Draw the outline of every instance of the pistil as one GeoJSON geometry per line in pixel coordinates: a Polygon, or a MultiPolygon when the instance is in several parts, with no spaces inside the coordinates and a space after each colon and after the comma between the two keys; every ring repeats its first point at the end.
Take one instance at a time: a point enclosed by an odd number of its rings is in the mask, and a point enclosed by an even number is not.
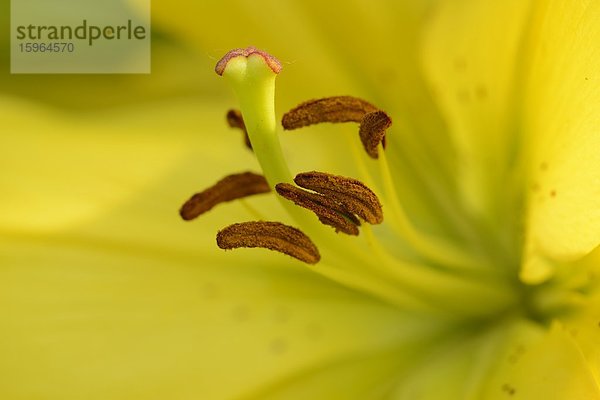
{"type": "Polygon", "coordinates": [[[281,68],[279,61],[266,53],[250,47],[246,49],[237,49],[229,52],[217,63],[216,72],[224,77],[231,85],[239,101],[244,123],[254,151],[270,186],[274,187],[279,182],[291,182],[291,176],[281,148],[277,134],[274,103],[275,93],[275,79],[281,68]]]}

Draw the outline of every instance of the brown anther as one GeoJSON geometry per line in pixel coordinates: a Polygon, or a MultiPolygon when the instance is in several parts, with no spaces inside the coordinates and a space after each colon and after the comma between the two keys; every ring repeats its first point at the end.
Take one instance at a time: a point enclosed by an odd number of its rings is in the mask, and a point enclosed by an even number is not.
{"type": "Polygon", "coordinates": [[[239,56],[248,57],[255,54],[261,56],[272,71],[277,74],[282,70],[282,66],[278,59],[264,51],[258,49],[252,46],[251,46],[244,49],[240,48],[231,50],[220,59],[217,63],[215,67],[215,72],[219,75],[223,75],[227,65],[230,60],[239,56]]]}
{"type": "Polygon", "coordinates": [[[227,176],[209,188],[199,193],[194,194],[180,209],[180,215],[185,220],[191,220],[208,211],[218,204],[253,195],[270,192],[270,188],[265,178],[261,175],[250,172],[246,172],[227,176]]]}
{"type": "Polygon", "coordinates": [[[360,123],[360,137],[367,153],[374,158],[378,158],[377,146],[381,143],[385,146],[385,131],[391,124],[391,119],[387,114],[371,104],[361,99],[349,96],[336,96],[304,102],[285,114],[282,119],[282,124],[285,130],[292,130],[315,124],[326,122],[336,123],[351,122],[360,123]]]}
{"type": "Polygon", "coordinates": [[[234,109],[232,109],[227,112],[226,117],[228,123],[230,127],[235,128],[242,130],[244,136],[244,140],[246,147],[252,150],[252,147],[243,118],[241,111],[234,109]]]}
{"type": "Polygon", "coordinates": [[[386,131],[392,124],[391,118],[383,111],[377,111],[366,114],[360,124],[359,133],[361,141],[367,153],[373,158],[378,158],[378,147],[381,142],[385,149],[385,139],[386,131]]]}
{"type": "Polygon", "coordinates": [[[356,179],[319,172],[314,171],[297,174],[294,180],[298,186],[311,190],[332,198],[343,205],[348,212],[355,214],[364,220],[371,224],[378,224],[383,222],[383,213],[381,204],[374,192],[361,182],[356,179]]]}
{"type": "Polygon", "coordinates": [[[216,239],[218,247],[226,250],[237,248],[265,248],[283,253],[309,264],[316,264],[320,259],[319,251],[312,241],[304,233],[297,229],[278,222],[255,221],[257,222],[251,222],[237,223],[229,226],[218,232],[216,239]]]}
{"type": "Polygon", "coordinates": [[[351,235],[359,235],[358,227],[361,223],[354,215],[348,212],[341,204],[330,198],[316,193],[309,192],[305,190],[286,183],[278,183],[275,187],[278,194],[300,206],[309,210],[316,214],[318,218],[323,224],[331,226],[335,228],[336,232],[342,232],[351,235]]]}
{"type": "Polygon", "coordinates": [[[361,99],[349,96],[335,96],[326,98],[311,100],[305,102],[299,105],[285,114],[282,119],[282,124],[285,130],[292,130],[315,124],[326,122],[336,123],[349,122],[361,122],[365,115],[378,110],[375,106],[361,99]]]}

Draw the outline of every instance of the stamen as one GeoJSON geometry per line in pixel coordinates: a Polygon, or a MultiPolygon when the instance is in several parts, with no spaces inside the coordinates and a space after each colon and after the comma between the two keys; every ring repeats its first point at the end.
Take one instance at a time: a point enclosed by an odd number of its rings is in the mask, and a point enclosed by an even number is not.
{"type": "Polygon", "coordinates": [[[216,239],[219,247],[226,250],[237,248],[253,248],[257,247],[269,249],[283,253],[309,264],[316,264],[320,259],[319,251],[312,241],[300,230],[278,222],[255,221],[253,222],[237,223],[229,226],[218,232],[216,239]]]}
{"type": "Polygon", "coordinates": [[[278,59],[264,51],[258,49],[252,46],[250,46],[244,49],[240,48],[231,50],[221,58],[218,62],[215,67],[215,71],[217,74],[222,76],[225,70],[227,65],[230,60],[236,57],[242,56],[247,58],[254,54],[261,56],[272,71],[277,74],[281,71],[282,67],[278,59]]]}
{"type": "Polygon", "coordinates": [[[385,140],[386,130],[391,126],[392,122],[390,117],[384,111],[376,111],[365,115],[360,125],[359,132],[360,138],[363,145],[369,156],[376,159],[379,157],[378,149],[380,142],[385,149],[385,140]]]}
{"type": "Polygon", "coordinates": [[[280,183],[275,187],[278,194],[287,199],[292,201],[297,205],[314,212],[323,224],[331,226],[335,228],[336,232],[342,232],[351,235],[359,235],[358,227],[361,223],[353,214],[348,212],[341,204],[328,197],[315,193],[309,192],[286,183],[280,183]]]}
{"type": "Polygon", "coordinates": [[[324,122],[340,123],[343,122],[361,122],[365,115],[378,110],[375,106],[361,99],[349,96],[336,96],[326,98],[311,100],[302,103],[285,114],[282,119],[282,124],[285,130],[291,130],[307,126],[324,122]]]}
{"type": "Polygon", "coordinates": [[[252,150],[252,146],[249,138],[244,120],[242,114],[239,110],[232,109],[227,112],[226,117],[228,123],[230,127],[235,128],[241,129],[244,135],[244,140],[246,147],[252,150]]]}
{"type": "Polygon", "coordinates": [[[282,119],[282,124],[285,130],[292,130],[315,124],[326,122],[336,123],[351,122],[360,123],[360,138],[367,153],[374,158],[378,158],[377,148],[380,142],[385,147],[385,134],[392,122],[388,115],[373,105],[361,99],[349,96],[336,96],[304,102],[285,114],[282,119]]]}
{"type": "Polygon", "coordinates": [[[374,192],[361,182],[356,179],[328,174],[320,172],[313,171],[298,174],[294,179],[295,183],[299,186],[319,193],[331,197],[340,203],[350,212],[357,215],[364,220],[371,224],[378,224],[383,222],[383,213],[381,204],[374,192]]]}
{"type": "Polygon", "coordinates": [[[194,194],[181,208],[180,213],[181,217],[185,220],[191,220],[208,211],[218,204],[257,194],[267,193],[271,190],[265,178],[261,175],[250,172],[245,172],[227,176],[209,188],[199,193],[194,194]]]}

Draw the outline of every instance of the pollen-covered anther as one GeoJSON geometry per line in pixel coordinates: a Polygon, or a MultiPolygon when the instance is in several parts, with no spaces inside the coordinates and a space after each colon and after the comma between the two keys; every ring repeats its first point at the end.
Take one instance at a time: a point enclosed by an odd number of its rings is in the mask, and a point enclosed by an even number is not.
{"type": "Polygon", "coordinates": [[[229,61],[237,57],[242,56],[247,58],[255,54],[261,56],[272,71],[277,74],[282,70],[282,66],[279,60],[273,56],[266,52],[258,49],[252,46],[246,48],[242,48],[234,49],[225,54],[217,63],[215,67],[215,72],[219,75],[223,75],[224,72],[229,61]]]}
{"type": "Polygon", "coordinates": [[[385,149],[385,137],[387,129],[391,126],[392,122],[390,117],[383,111],[379,110],[366,114],[360,124],[359,133],[362,144],[368,154],[373,158],[379,158],[378,149],[380,142],[385,149]]]}
{"type": "Polygon", "coordinates": [[[363,183],[357,180],[352,178],[328,174],[322,172],[312,171],[298,174],[294,179],[295,183],[299,186],[316,192],[331,198],[342,205],[348,212],[356,215],[370,224],[378,224],[383,222],[383,213],[381,204],[375,193],[363,183]]]}
{"type": "Polygon", "coordinates": [[[368,102],[361,99],[349,96],[337,96],[307,101],[299,105],[285,114],[282,119],[283,129],[292,130],[324,122],[337,123],[352,122],[361,123],[359,132],[362,143],[367,153],[373,158],[378,158],[378,146],[380,142],[385,148],[385,137],[386,131],[392,123],[391,119],[387,114],[368,102]]]}
{"type": "Polygon", "coordinates": [[[265,248],[283,253],[309,264],[316,264],[320,259],[319,251],[312,241],[300,230],[278,222],[256,221],[251,222],[237,223],[229,226],[218,232],[216,239],[218,245],[221,249],[248,248],[265,248]]]}
{"type": "Polygon", "coordinates": [[[218,204],[246,197],[252,195],[270,192],[270,188],[264,176],[250,172],[244,172],[227,176],[214,185],[203,191],[195,194],[184,204],[180,210],[181,217],[185,220],[191,220],[208,211],[218,204]]]}
{"type": "Polygon", "coordinates": [[[234,109],[232,109],[227,112],[226,117],[229,126],[233,128],[238,128],[243,132],[244,138],[244,142],[247,148],[252,150],[252,146],[249,138],[244,120],[241,111],[234,109]]]}
{"type": "Polygon", "coordinates": [[[286,183],[278,183],[275,188],[278,194],[299,206],[307,209],[313,212],[323,224],[331,226],[338,232],[342,232],[351,235],[359,235],[358,225],[360,227],[360,222],[353,214],[348,212],[342,205],[331,198],[317,193],[313,193],[286,183]]]}
{"type": "Polygon", "coordinates": [[[282,118],[282,124],[285,130],[292,130],[315,124],[326,122],[336,123],[349,122],[361,122],[365,115],[378,110],[378,108],[364,100],[350,96],[336,96],[311,100],[302,103],[285,114],[282,118]]]}

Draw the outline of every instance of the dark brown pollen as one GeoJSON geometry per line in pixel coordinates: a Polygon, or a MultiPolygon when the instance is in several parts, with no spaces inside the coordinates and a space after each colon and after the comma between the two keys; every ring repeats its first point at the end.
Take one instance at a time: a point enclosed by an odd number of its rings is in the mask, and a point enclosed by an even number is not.
{"type": "Polygon", "coordinates": [[[257,194],[268,193],[270,188],[265,178],[261,175],[250,172],[230,175],[217,182],[216,184],[201,192],[195,194],[184,204],[180,210],[181,217],[185,220],[191,220],[208,211],[218,204],[257,194]]]}
{"type": "Polygon", "coordinates": [[[302,103],[285,114],[282,119],[282,124],[285,130],[292,130],[315,124],[326,122],[336,123],[349,122],[361,122],[363,117],[367,114],[378,110],[375,106],[361,99],[349,96],[336,96],[326,98],[311,100],[302,103]]]}
{"type": "Polygon", "coordinates": [[[368,154],[373,158],[377,159],[379,155],[378,152],[378,147],[381,142],[385,148],[385,137],[387,129],[391,126],[392,122],[389,116],[384,111],[376,111],[365,115],[360,125],[359,133],[362,144],[368,154]]]}
{"type": "Polygon", "coordinates": [[[216,239],[218,245],[221,249],[248,248],[265,248],[283,253],[309,264],[316,264],[320,259],[319,251],[312,241],[303,232],[296,228],[277,222],[256,221],[252,222],[237,223],[229,226],[218,232],[216,239]]]}
{"type": "Polygon", "coordinates": [[[361,223],[354,215],[348,212],[341,204],[330,198],[316,193],[309,192],[305,190],[286,183],[278,183],[275,188],[278,194],[300,206],[309,210],[316,214],[319,219],[323,224],[331,226],[335,228],[336,232],[342,232],[351,235],[359,235],[358,227],[361,223]]]}
{"type": "Polygon", "coordinates": [[[381,204],[374,192],[361,182],[355,179],[346,177],[333,175],[321,172],[313,171],[297,174],[294,180],[298,186],[308,189],[329,197],[342,204],[347,211],[356,215],[371,224],[378,224],[383,222],[383,213],[381,204]]]}
{"type": "Polygon", "coordinates": [[[285,114],[282,119],[282,124],[285,130],[292,130],[315,124],[326,122],[334,123],[353,122],[360,123],[360,137],[367,153],[374,158],[378,158],[377,148],[380,142],[385,146],[385,136],[387,128],[391,125],[391,119],[387,114],[371,104],[361,99],[349,96],[336,96],[304,102],[285,114]]]}

